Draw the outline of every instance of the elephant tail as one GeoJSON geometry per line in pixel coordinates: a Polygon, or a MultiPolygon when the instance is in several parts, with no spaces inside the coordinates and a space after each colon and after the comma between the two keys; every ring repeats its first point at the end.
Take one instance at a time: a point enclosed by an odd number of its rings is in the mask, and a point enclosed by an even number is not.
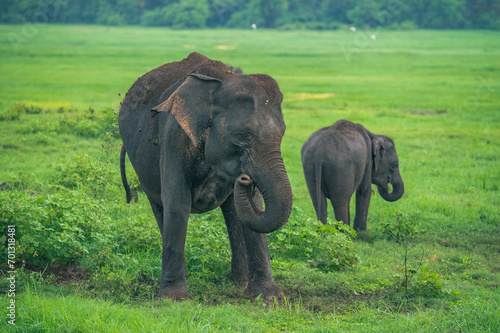
{"type": "Polygon", "coordinates": [[[138,197],[136,192],[130,188],[129,184],[128,184],[126,176],[125,163],[126,149],[124,144],[123,144],[121,149],[120,158],[120,165],[121,177],[123,185],[125,189],[126,195],[126,199],[127,203],[131,203],[132,199],[136,202],[138,201],[138,197]]]}

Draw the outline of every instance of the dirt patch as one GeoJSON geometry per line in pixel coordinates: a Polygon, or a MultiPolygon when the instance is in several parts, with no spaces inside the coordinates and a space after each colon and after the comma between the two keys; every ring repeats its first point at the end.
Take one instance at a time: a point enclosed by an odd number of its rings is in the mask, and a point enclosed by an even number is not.
{"type": "Polygon", "coordinates": [[[43,278],[48,277],[51,275],[55,277],[56,282],[61,283],[69,284],[73,284],[79,282],[83,280],[87,280],[92,274],[79,268],[74,265],[62,265],[57,263],[49,267],[45,268],[27,264],[24,269],[33,272],[41,273],[43,278]]]}
{"type": "Polygon", "coordinates": [[[448,113],[447,110],[414,110],[410,109],[412,110],[408,110],[408,113],[416,115],[439,115],[448,113]]]}
{"type": "Polygon", "coordinates": [[[286,97],[286,102],[294,101],[311,100],[327,99],[335,96],[335,94],[333,93],[322,93],[318,94],[308,93],[293,93],[291,94],[287,94],[286,97]]]}
{"type": "Polygon", "coordinates": [[[213,48],[220,50],[231,50],[236,49],[236,46],[232,45],[217,45],[213,48]]]}

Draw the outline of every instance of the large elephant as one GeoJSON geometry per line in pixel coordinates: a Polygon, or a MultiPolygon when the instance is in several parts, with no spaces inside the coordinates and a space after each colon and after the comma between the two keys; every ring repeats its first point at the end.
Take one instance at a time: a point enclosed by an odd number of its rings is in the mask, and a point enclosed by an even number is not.
{"type": "MultiPolygon", "coordinates": [[[[280,146],[286,128],[281,109],[282,95],[275,80],[264,74],[237,75],[221,62],[214,61],[198,53],[192,53],[185,60],[165,64],[145,74],[134,83],[124,98],[119,115],[119,128],[123,141],[121,164],[122,174],[126,191],[128,187],[124,173],[124,159],[126,151],[149,200],[162,236],[162,268],[159,295],[178,300],[192,298],[187,289],[184,251],[189,213],[202,213],[221,207],[227,228],[232,252],[231,277],[241,285],[247,287],[246,292],[254,297],[261,294],[263,298],[282,297],[281,291],[274,281],[271,272],[266,233],[276,231],[285,224],[289,217],[293,201],[291,187],[281,155],[280,146]]],[[[127,190],[127,201],[131,195],[127,190]]]]}
{"type": "Polygon", "coordinates": [[[302,147],[301,154],[304,173],[308,189],[317,215],[317,219],[326,224],[327,216],[327,197],[331,201],[334,211],[336,220],[350,225],[349,203],[354,192],[356,192],[356,210],[354,224],[354,230],[367,231],[367,217],[371,194],[371,183],[376,184],[381,197],[388,201],[395,201],[401,198],[404,192],[404,184],[399,169],[399,163],[394,143],[389,137],[373,134],[360,124],[355,124],[346,120],[339,120],[331,126],[319,130],[311,135],[302,147]],[[390,193],[388,184],[393,185],[390,193]]]}

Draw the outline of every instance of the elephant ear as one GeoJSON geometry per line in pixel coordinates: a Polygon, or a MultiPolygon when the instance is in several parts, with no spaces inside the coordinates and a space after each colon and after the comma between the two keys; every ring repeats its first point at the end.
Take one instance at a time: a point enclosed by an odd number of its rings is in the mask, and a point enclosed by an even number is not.
{"type": "Polygon", "coordinates": [[[157,112],[170,112],[175,118],[186,134],[187,134],[194,146],[197,146],[200,137],[205,130],[209,127],[212,116],[213,103],[214,99],[213,95],[214,91],[218,88],[221,83],[218,79],[200,74],[191,74],[186,79],[170,96],[167,100],[156,106],[150,111],[157,112]]]}
{"type": "Polygon", "coordinates": [[[373,163],[373,167],[375,172],[377,171],[383,157],[384,149],[384,141],[381,137],[375,136],[372,139],[372,145],[373,163]]]}

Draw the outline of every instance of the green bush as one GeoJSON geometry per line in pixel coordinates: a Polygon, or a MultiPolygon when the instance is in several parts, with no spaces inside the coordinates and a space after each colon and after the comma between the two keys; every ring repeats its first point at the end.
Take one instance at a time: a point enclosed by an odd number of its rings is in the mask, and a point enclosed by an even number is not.
{"type": "Polygon", "coordinates": [[[0,121],[7,121],[18,120],[22,114],[39,114],[43,112],[43,110],[41,107],[34,105],[29,105],[17,103],[12,107],[7,109],[1,112],[0,113],[0,121]]]}
{"type": "MultiPolygon", "coordinates": [[[[101,231],[104,225],[108,223],[109,219],[95,201],[81,196],[76,197],[72,195],[38,195],[34,196],[24,191],[2,191],[0,195],[0,233],[5,236],[7,225],[14,225],[16,229],[16,261],[39,266],[50,265],[54,263],[66,264],[75,262],[110,243],[111,236],[101,231]]],[[[3,239],[0,249],[2,256],[6,253],[5,243],[3,239]]]]}
{"type": "Polygon", "coordinates": [[[101,259],[99,269],[95,271],[88,286],[92,293],[99,296],[99,298],[107,298],[112,299],[117,302],[127,301],[131,298],[142,298],[146,297],[150,300],[157,292],[157,280],[151,277],[153,268],[149,264],[147,259],[139,260],[134,256],[118,253],[112,254],[102,251],[100,259],[101,259]]]}
{"type": "Polygon", "coordinates": [[[89,109],[89,113],[77,114],[79,113],[65,114],[63,118],[59,122],[57,129],[58,133],[64,133],[89,138],[94,138],[103,137],[117,121],[116,118],[116,113],[112,108],[107,108],[97,112],[92,109],[89,109]]]}
{"type": "Polygon", "coordinates": [[[84,156],[79,156],[70,161],[66,160],[61,161],[57,160],[54,170],[54,174],[50,177],[50,183],[60,185],[72,190],[85,188],[89,192],[91,192],[98,196],[106,194],[108,185],[113,185],[115,170],[111,170],[102,164],[90,159],[88,155],[82,155],[84,156]]]}
{"type": "Polygon", "coordinates": [[[188,273],[206,277],[211,280],[217,279],[224,272],[229,273],[231,257],[230,246],[226,228],[222,214],[218,211],[213,211],[199,215],[192,215],[188,228],[185,254],[188,273]]]}
{"type": "Polygon", "coordinates": [[[299,209],[294,207],[290,219],[280,231],[268,235],[270,251],[278,257],[295,260],[306,259],[311,266],[326,272],[331,271],[339,270],[345,267],[349,267],[354,266],[359,259],[356,254],[354,244],[352,240],[356,235],[354,230],[341,222],[334,221],[330,221],[328,225],[324,225],[320,222],[308,217],[304,216],[299,209]]]}

